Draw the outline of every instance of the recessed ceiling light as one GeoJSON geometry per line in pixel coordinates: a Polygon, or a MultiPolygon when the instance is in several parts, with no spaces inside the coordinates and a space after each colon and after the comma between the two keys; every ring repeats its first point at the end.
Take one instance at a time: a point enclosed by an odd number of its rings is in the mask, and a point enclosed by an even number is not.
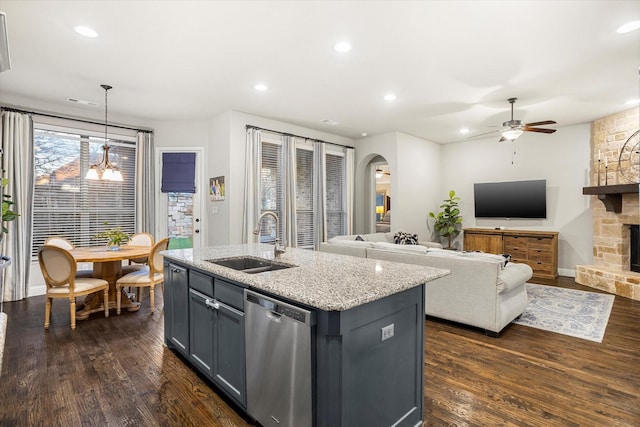
{"type": "Polygon", "coordinates": [[[361,135],[362,137],[366,137],[368,135],[367,132],[362,132],[361,135]]]}
{"type": "Polygon", "coordinates": [[[253,87],[256,91],[263,92],[267,90],[268,90],[268,88],[265,84],[259,83],[257,85],[256,83],[253,87]]]}
{"type": "Polygon", "coordinates": [[[329,119],[325,119],[321,121],[322,123],[330,125],[334,125],[334,126],[339,124],[339,122],[335,120],[329,119]]]}
{"type": "Polygon", "coordinates": [[[622,34],[630,32],[636,30],[640,27],[640,20],[630,22],[626,23],[618,28],[616,32],[620,34],[622,34]]]}
{"type": "Polygon", "coordinates": [[[460,133],[465,134],[469,133],[469,129],[467,128],[462,128],[461,130],[460,128],[460,133]]]}
{"type": "Polygon", "coordinates": [[[384,98],[385,101],[393,101],[397,98],[395,94],[390,93],[390,94],[385,95],[384,98]]]}
{"type": "Polygon", "coordinates": [[[640,99],[631,99],[627,101],[624,103],[627,105],[633,105],[638,104],[640,103],[640,99]]]}
{"type": "Polygon", "coordinates": [[[347,42],[340,42],[334,45],[334,50],[338,52],[343,53],[349,52],[352,48],[351,44],[350,44],[347,42]]]}
{"type": "Polygon", "coordinates": [[[98,36],[97,32],[91,28],[86,26],[75,26],[74,29],[77,33],[86,37],[94,38],[98,36]]]}

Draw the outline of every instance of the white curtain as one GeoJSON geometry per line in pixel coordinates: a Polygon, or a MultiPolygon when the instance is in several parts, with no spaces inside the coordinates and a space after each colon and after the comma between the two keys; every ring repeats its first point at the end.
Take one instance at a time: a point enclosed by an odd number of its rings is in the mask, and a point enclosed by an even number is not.
{"type": "Polygon", "coordinates": [[[315,250],[319,250],[321,242],[326,242],[327,238],[326,221],[327,212],[326,205],[326,190],[325,186],[326,178],[326,156],[325,143],[318,141],[314,141],[313,145],[314,149],[314,193],[315,197],[314,208],[314,229],[315,235],[314,242],[315,250]]]}
{"type": "Polygon", "coordinates": [[[143,132],[141,131],[137,133],[136,152],[136,181],[135,185],[136,215],[135,226],[136,232],[148,232],[155,236],[156,235],[155,222],[155,171],[153,154],[154,150],[153,134],[149,132],[143,132]]]}
{"type": "Polygon", "coordinates": [[[21,215],[13,221],[6,223],[9,232],[2,238],[1,252],[11,258],[11,265],[3,272],[4,292],[3,299],[9,301],[20,300],[28,296],[29,271],[31,262],[32,223],[33,179],[33,123],[30,115],[8,111],[1,111],[0,130],[2,149],[2,169],[4,173],[4,177],[8,179],[8,184],[4,189],[5,194],[11,195],[11,200],[15,203],[12,208],[21,215]]]}
{"type": "Polygon", "coordinates": [[[349,235],[353,234],[354,222],[354,211],[355,189],[355,162],[354,149],[350,147],[345,147],[346,165],[345,171],[346,183],[346,234],[349,235]]]}
{"type": "Polygon", "coordinates": [[[296,180],[297,176],[296,153],[296,139],[291,136],[285,135],[282,137],[283,147],[283,165],[284,171],[283,176],[284,180],[283,184],[284,194],[284,213],[281,221],[283,233],[283,246],[297,247],[297,218],[296,195],[296,180]]]}
{"type": "Polygon", "coordinates": [[[260,173],[261,157],[261,131],[254,128],[247,129],[246,140],[245,182],[245,191],[243,221],[242,239],[243,243],[256,243],[258,238],[253,232],[260,212],[260,189],[261,177],[260,173]]]}

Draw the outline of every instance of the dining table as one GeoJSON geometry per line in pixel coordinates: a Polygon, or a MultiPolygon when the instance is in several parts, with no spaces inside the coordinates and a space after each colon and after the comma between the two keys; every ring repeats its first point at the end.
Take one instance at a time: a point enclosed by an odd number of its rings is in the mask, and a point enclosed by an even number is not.
{"type": "MultiPolygon", "coordinates": [[[[122,262],[126,260],[143,258],[148,256],[153,248],[150,246],[121,245],[118,250],[114,250],[106,246],[76,247],[70,251],[76,262],[89,262],[93,263],[93,277],[103,279],[109,281],[109,309],[116,308],[116,297],[117,293],[116,282],[123,274],[123,269],[122,262]]],[[[76,319],[81,320],[87,319],[91,313],[104,311],[104,303],[102,298],[96,298],[95,293],[87,296],[84,302],[84,307],[76,312],[76,319]]],[[[140,304],[138,301],[132,301],[127,293],[122,289],[122,293],[121,308],[125,308],[129,311],[138,311],[140,304]]]]}

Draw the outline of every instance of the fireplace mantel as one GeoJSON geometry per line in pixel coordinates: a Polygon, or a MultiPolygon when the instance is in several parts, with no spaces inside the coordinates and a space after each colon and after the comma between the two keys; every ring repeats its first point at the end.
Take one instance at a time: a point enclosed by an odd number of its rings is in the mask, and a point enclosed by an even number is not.
{"type": "Polygon", "coordinates": [[[636,183],[634,184],[623,184],[599,186],[583,187],[583,195],[597,195],[599,200],[603,202],[607,211],[616,213],[620,213],[622,209],[622,194],[639,194],[640,184],[636,183]]]}

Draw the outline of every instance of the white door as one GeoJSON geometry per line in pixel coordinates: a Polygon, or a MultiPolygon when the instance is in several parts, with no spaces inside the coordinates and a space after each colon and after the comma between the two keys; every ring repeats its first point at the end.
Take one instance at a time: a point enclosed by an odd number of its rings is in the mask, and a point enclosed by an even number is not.
{"type": "Polygon", "coordinates": [[[159,196],[159,214],[157,218],[157,237],[170,237],[169,249],[190,248],[198,248],[202,246],[202,237],[204,233],[202,220],[201,199],[206,192],[202,185],[204,181],[202,174],[202,161],[204,153],[202,148],[180,147],[161,147],[156,149],[156,163],[157,179],[156,186],[159,196]],[[195,178],[195,193],[161,193],[162,159],[163,153],[174,153],[172,152],[191,153],[196,153],[195,178]]]}

